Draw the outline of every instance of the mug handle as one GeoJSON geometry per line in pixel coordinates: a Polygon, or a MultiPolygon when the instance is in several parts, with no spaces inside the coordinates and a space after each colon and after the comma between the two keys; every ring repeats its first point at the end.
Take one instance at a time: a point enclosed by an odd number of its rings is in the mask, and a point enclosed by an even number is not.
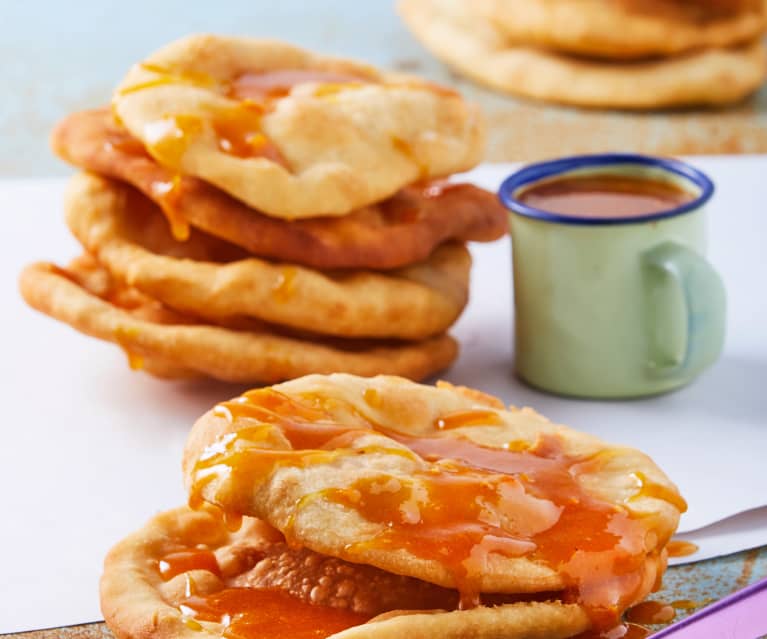
{"type": "Polygon", "coordinates": [[[642,266],[647,276],[646,281],[650,304],[658,292],[672,285],[675,296],[681,296],[681,304],[686,316],[686,332],[672,347],[673,353],[664,352],[654,336],[669,329],[669,312],[654,312],[649,322],[650,336],[650,348],[649,369],[655,377],[692,377],[716,361],[723,348],[725,333],[726,295],[722,279],[705,258],[680,243],[669,241],[656,246],[641,254],[642,266]]]}

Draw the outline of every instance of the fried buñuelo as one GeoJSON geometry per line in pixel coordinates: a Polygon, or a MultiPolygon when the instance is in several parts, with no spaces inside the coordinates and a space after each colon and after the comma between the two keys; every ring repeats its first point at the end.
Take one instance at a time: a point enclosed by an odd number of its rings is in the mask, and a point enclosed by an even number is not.
{"type": "Polygon", "coordinates": [[[290,263],[275,263],[248,256],[241,249],[196,230],[185,243],[173,239],[156,205],[130,186],[88,174],[73,177],[65,201],[66,218],[70,229],[86,249],[119,280],[180,311],[211,320],[234,317],[250,317],[299,330],[344,337],[423,339],[445,332],[467,304],[471,258],[464,245],[451,243],[441,245],[424,262],[387,272],[361,270],[321,272],[290,263]]]}
{"type": "Polygon", "coordinates": [[[707,48],[726,48],[754,40],[762,35],[767,25],[767,2],[760,0],[697,1],[663,0],[475,0],[482,14],[496,25],[511,43],[579,55],[615,60],[626,60],[679,55],[686,52],[707,48]]]}
{"type": "Polygon", "coordinates": [[[210,378],[239,383],[272,383],[308,373],[328,373],[340,370],[350,370],[362,375],[372,375],[384,370],[414,379],[423,379],[447,367],[458,355],[458,346],[453,338],[443,335],[417,342],[332,339],[303,334],[295,335],[280,328],[255,321],[240,322],[235,318],[218,324],[206,323],[195,317],[173,311],[151,298],[114,280],[107,271],[89,257],[78,259],[65,269],[46,263],[36,263],[25,268],[20,277],[20,290],[26,302],[35,309],[71,326],[80,332],[119,345],[127,354],[132,367],[162,378],[210,378]]]}
{"type": "Polygon", "coordinates": [[[512,42],[495,23],[480,13],[478,5],[460,0],[401,0],[398,5],[404,21],[424,45],[447,64],[471,78],[490,87],[524,97],[578,106],[601,108],[644,109],[731,104],[744,98],[759,88],[767,75],[767,50],[760,37],[731,47],[700,49],[669,58],[653,58],[636,61],[612,61],[567,55],[546,49],[512,42]]]}
{"type": "Polygon", "coordinates": [[[647,455],[550,422],[531,409],[505,408],[498,398],[445,383],[426,387],[398,377],[309,376],[247,393],[215,407],[195,424],[184,452],[183,469],[190,506],[159,515],[108,553],[101,589],[102,609],[117,638],[145,639],[208,636],[268,639],[306,637],[362,638],[417,637],[552,639],[615,628],[623,612],[658,586],[666,564],[668,543],[686,506],[674,485],[647,455]]]}
{"type": "Polygon", "coordinates": [[[238,245],[255,256],[281,260],[320,269],[353,268],[392,269],[425,260],[438,245],[450,240],[487,242],[500,238],[507,231],[507,213],[494,194],[470,184],[439,181],[409,185],[388,198],[356,210],[344,216],[316,218],[289,221],[264,215],[198,178],[178,175],[157,163],[137,140],[116,124],[108,110],[99,109],[72,114],[59,123],[52,135],[51,144],[58,155],[79,168],[131,184],[158,205],[169,219],[176,239],[185,240],[190,235],[190,226],[238,245]]]}
{"type": "Polygon", "coordinates": [[[381,73],[368,65],[314,54],[278,41],[196,34],[171,43],[132,68],[113,94],[113,109],[122,124],[160,164],[173,171],[203,179],[264,214],[286,219],[342,215],[394,195],[399,189],[415,181],[447,175],[473,167],[482,159],[485,129],[477,108],[465,102],[458,93],[413,77],[381,73]]]}

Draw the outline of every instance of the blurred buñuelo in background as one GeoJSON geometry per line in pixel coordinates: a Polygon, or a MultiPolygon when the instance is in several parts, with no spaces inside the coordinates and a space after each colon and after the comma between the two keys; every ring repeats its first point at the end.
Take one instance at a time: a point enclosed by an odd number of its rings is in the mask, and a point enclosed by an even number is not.
{"type": "Polygon", "coordinates": [[[64,269],[43,262],[28,267],[21,276],[21,292],[30,305],[86,334],[118,344],[128,353],[130,365],[160,377],[211,377],[234,382],[274,382],[309,373],[348,371],[363,375],[386,373],[421,379],[449,365],[457,355],[457,343],[446,333],[467,305],[471,259],[464,242],[495,240],[506,232],[506,214],[494,195],[472,185],[447,182],[450,174],[472,168],[482,158],[485,135],[481,113],[452,90],[408,76],[382,73],[364,64],[316,55],[281,42],[200,35],[173,42],[133,68],[114,94],[112,108],[74,113],[53,132],[52,145],[58,155],[87,172],[72,178],[65,204],[67,223],[86,253],[64,269]]]}
{"type": "Polygon", "coordinates": [[[483,0],[469,3],[458,0],[400,0],[399,8],[404,21],[429,50],[456,70],[485,85],[520,96],[578,106],[629,109],[646,109],[729,104],[739,101],[758,89],[767,75],[767,53],[763,39],[767,23],[767,3],[762,0],[688,2],[684,0],[483,0]]]}

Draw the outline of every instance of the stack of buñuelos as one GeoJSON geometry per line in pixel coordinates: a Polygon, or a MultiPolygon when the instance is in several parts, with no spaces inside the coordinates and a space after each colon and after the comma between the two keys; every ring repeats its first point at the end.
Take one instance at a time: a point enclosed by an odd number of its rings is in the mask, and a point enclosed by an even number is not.
{"type": "Polygon", "coordinates": [[[434,54],[469,77],[497,89],[522,96],[578,106],[641,109],[728,104],[739,101],[757,89],[767,76],[767,54],[763,40],[767,23],[767,2],[761,0],[494,0],[400,0],[400,13],[413,32],[434,54]]]}
{"type": "Polygon", "coordinates": [[[28,304],[88,334],[117,343],[127,352],[132,365],[160,377],[211,377],[234,382],[272,382],[310,373],[349,372],[365,375],[385,373],[420,379],[448,366],[457,355],[457,344],[447,333],[467,303],[471,259],[464,242],[494,240],[506,233],[506,214],[493,195],[472,185],[449,183],[443,178],[478,164],[483,151],[484,129],[480,112],[453,91],[406,76],[383,73],[365,64],[316,55],[281,42],[200,35],[173,42],[132,68],[115,92],[111,108],[73,114],[58,125],[51,140],[57,154],[85,171],[72,179],[65,202],[67,224],[86,252],[64,269],[43,262],[29,266],[22,275],[21,290],[28,304]]]}

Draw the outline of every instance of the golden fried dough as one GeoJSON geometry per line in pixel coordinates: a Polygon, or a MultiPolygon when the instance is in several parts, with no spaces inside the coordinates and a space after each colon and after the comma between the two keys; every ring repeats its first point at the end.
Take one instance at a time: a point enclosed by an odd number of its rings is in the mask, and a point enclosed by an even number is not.
{"type": "Polygon", "coordinates": [[[767,4],[762,0],[734,3],[731,8],[712,6],[704,2],[681,2],[677,0],[477,0],[478,10],[498,27],[510,43],[609,59],[626,59],[676,55],[692,50],[713,47],[728,47],[754,40],[763,33],[767,24],[767,4]]]}
{"type": "Polygon", "coordinates": [[[111,286],[97,284],[108,281],[108,273],[81,272],[82,263],[66,270],[44,263],[29,265],[22,273],[20,280],[21,293],[30,306],[88,335],[118,344],[129,354],[132,365],[163,377],[182,377],[205,376],[237,383],[269,383],[312,372],[353,371],[363,375],[371,375],[382,371],[422,379],[448,366],[457,356],[457,344],[451,337],[442,336],[415,343],[381,343],[347,340],[302,339],[284,335],[267,328],[260,330],[239,330],[201,324],[191,318],[179,316],[136,292],[114,294],[111,286]]]}
{"type": "MultiPolygon", "coordinates": [[[[109,302],[115,306],[126,310],[136,319],[159,324],[195,324],[195,319],[180,314],[166,307],[162,304],[133,289],[117,284],[104,268],[90,255],[84,254],[71,262],[67,269],[54,269],[56,273],[76,283],[86,291],[109,302]]],[[[199,372],[178,365],[171,361],[155,356],[139,356],[126,350],[130,366],[162,379],[189,379],[203,377],[199,372]]]]}
{"type": "Polygon", "coordinates": [[[388,197],[415,180],[443,176],[473,167],[481,160],[485,130],[478,109],[465,103],[455,92],[414,78],[383,74],[364,64],[316,55],[277,41],[194,35],[165,46],[131,69],[114,94],[113,105],[118,118],[158,162],[177,173],[199,177],[265,214],[286,219],[342,215],[388,197]]]}
{"type": "MultiPolygon", "coordinates": [[[[172,209],[168,215],[180,225],[185,223],[244,248],[256,256],[278,259],[321,269],[340,268],[391,269],[424,260],[440,244],[451,239],[463,241],[489,241],[500,238],[507,229],[507,213],[493,194],[468,184],[431,185],[407,187],[386,200],[361,208],[343,217],[286,221],[260,214],[201,180],[186,176],[179,178],[169,203],[167,185],[174,184],[174,175],[144,152],[143,147],[124,130],[116,126],[107,110],[93,110],[71,114],[57,126],[52,135],[52,146],[59,156],[78,167],[130,183],[162,207],[172,209]]],[[[181,227],[181,237],[187,237],[188,229],[181,227]]]]}
{"type": "Polygon", "coordinates": [[[183,467],[191,503],[210,502],[230,514],[258,516],[285,534],[289,542],[317,552],[459,590],[469,598],[480,593],[533,593],[572,590],[569,601],[577,600],[600,614],[615,615],[649,594],[666,565],[666,546],[685,506],[674,485],[647,456],[631,448],[610,446],[596,438],[548,421],[530,409],[502,410],[495,398],[447,385],[431,388],[393,377],[362,378],[340,374],[328,376],[310,376],[251,393],[213,409],[197,422],[186,445],[183,467]]]}
{"type": "Polygon", "coordinates": [[[467,302],[471,259],[465,247],[458,244],[442,244],[425,262],[385,273],[366,271],[340,271],[323,273],[295,265],[270,263],[256,258],[227,260],[227,245],[236,255],[242,250],[196,231],[186,242],[178,242],[172,238],[157,207],[137,191],[126,185],[88,174],[73,177],[65,202],[67,222],[74,235],[116,278],[175,309],[213,320],[234,317],[252,317],[301,330],[344,337],[366,337],[420,339],[442,333],[455,321],[467,302]]]}
{"type": "Polygon", "coordinates": [[[738,47],[703,50],[669,59],[632,62],[610,62],[570,57],[536,48],[511,45],[504,34],[489,20],[479,14],[475,5],[457,0],[399,0],[400,13],[414,34],[440,59],[475,80],[496,89],[526,97],[580,106],[628,109],[647,109],[701,105],[723,105],[741,100],[759,87],[767,74],[767,55],[764,44],[758,39],[738,47]]]}
{"type": "Polygon", "coordinates": [[[183,507],[158,515],[111,550],[106,559],[100,589],[102,611],[109,626],[118,639],[178,639],[223,636],[224,628],[221,622],[195,620],[188,610],[250,581],[253,587],[248,593],[256,603],[260,594],[272,597],[275,590],[290,595],[284,612],[293,617],[313,612],[319,616],[332,607],[330,623],[324,618],[324,627],[338,626],[331,639],[393,639],[407,636],[461,639],[565,639],[587,629],[590,621],[580,606],[553,601],[539,601],[498,605],[450,612],[432,606],[458,595],[417,580],[319,555],[308,550],[287,548],[280,534],[259,520],[247,518],[238,532],[230,532],[220,518],[209,511],[193,512],[183,507]],[[205,555],[205,567],[186,570],[173,570],[173,558],[185,555],[205,555]],[[163,566],[172,570],[163,575],[163,566]]]}

